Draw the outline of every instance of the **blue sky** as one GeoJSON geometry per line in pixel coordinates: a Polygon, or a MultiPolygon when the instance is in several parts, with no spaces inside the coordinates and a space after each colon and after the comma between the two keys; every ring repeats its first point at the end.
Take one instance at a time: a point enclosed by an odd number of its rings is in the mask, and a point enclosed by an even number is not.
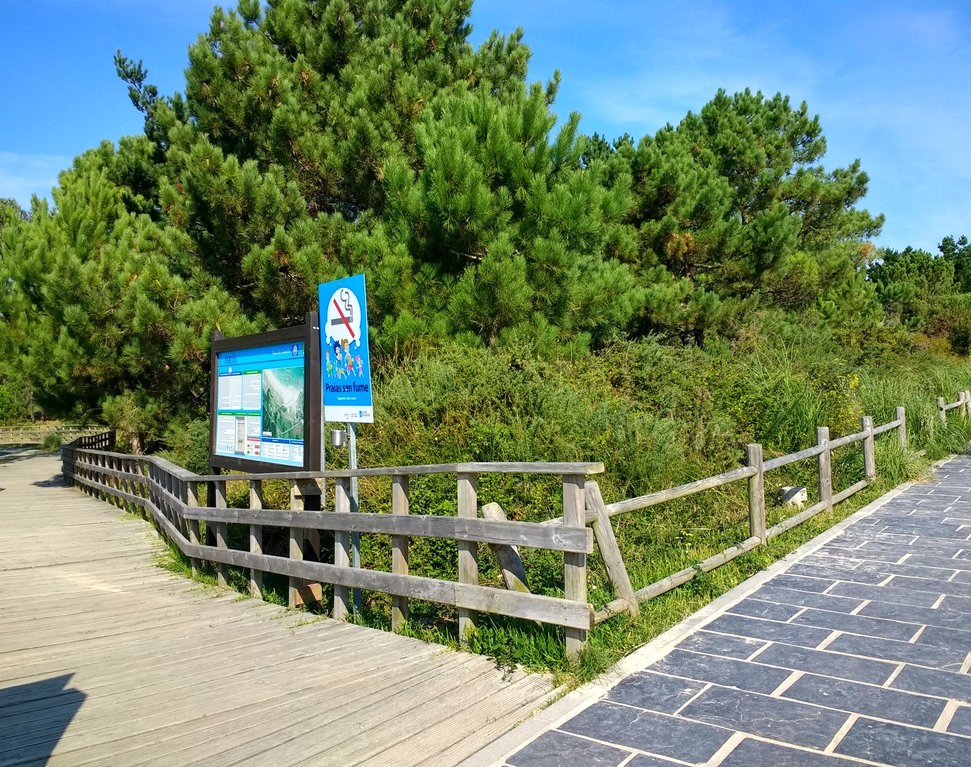
{"type": "MultiPolygon", "coordinates": [[[[899,249],[911,244],[934,252],[943,235],[971,234],[971,4],[963,0],[807,0],[803,3],[738,0],[477,0],[473,12],[473,42],[479,43],[494,27],[506,33],[521,25],[533,54],[529,78],[544,81],[558,68],[563,79],[554,111],[582,113],[581,129],[614,138],[626,132],[638,138],[701,108],[721,86],[731,93],[748,87],[771,95],[780,91],[819,115],[828,144],[825,167],[841,167],[859,157],[872,182],[863,206],[888,218],[877,245],[899,249]]],[[[26,207],[32,194],[44,196],[75,155],[103,140],[141,131],[142,123],[113,67],[114,50],[143,61],[163,95],[182,89],[187,47],[207,26],[212,3],[207,0],[4,0],[1,30],[0,197],[14,197],[26,207]]]]}

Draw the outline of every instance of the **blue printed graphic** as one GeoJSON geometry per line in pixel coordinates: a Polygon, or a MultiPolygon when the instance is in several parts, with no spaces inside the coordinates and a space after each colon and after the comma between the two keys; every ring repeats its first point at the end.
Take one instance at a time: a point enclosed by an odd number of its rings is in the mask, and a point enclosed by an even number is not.
{"type": "Polygon", "coordinates": [[[365,280],[362,274],[318,285],[318,293],[320,301],[322,389],[325,421],[373,423],[373,404],[370,372],[365,280]]]}

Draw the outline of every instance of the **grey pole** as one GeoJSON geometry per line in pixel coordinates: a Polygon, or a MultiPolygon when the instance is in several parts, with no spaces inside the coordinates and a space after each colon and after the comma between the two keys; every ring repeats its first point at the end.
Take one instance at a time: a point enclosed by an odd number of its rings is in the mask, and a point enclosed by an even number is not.
{"type": "MultiPolygon", "coordinates": [[[[356,422],[347,422],[348,436],[349,467],[352,471],[358,469],[356,437],[356,422]]],[[[350,497],[351,513],[359,512],[358,478],[355,476],[350,478],[350,497]]],[[[352,567],[360,569],[360,551],[359,547],[360,533],[355,531],[352,535],[352,567]]],[[[362,602],[360,589],[356,588],[353,591],[353,609],[355,617],[360,614],[362,602]]]]}

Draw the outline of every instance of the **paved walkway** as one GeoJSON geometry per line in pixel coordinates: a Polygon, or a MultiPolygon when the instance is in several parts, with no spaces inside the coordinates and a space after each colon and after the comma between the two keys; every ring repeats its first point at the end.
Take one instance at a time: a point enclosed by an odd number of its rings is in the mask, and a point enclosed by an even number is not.
{"type": "Polygon", "coordinates": [[[546,702],[551,690],[546,676],[502,673],[486,658],[391,634],[312,616],[203,587],[153,565],[160,543],[148,524],[62,484],[58,460],[48,456],[0,456],[0,765],[122,767],[183,765],[277,767],[355,765],[446,767],[456,764],[517,724],[546,702]]]}
{"type": "Polygon", "coordinates": [[[561,701],[538,718],[549,726],[526,725],[469,764],[504,764],[513,767],[670,767],[683,764],[710,767],[849,767],[862,764],[901,767],[966,767],[971,764],[971,500],[971,459],[961,456],[938,468],[933,482],[914,485],[886,496],[800,552],[798,557],[743,585],[688,622],[635,654],[621,665],[629,674],[592,701],[561,701]]]}

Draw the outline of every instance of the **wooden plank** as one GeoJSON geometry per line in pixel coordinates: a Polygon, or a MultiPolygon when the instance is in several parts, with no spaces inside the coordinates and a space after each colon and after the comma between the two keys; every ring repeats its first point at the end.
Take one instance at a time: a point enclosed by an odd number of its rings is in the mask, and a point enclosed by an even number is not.
{"type": "Polygon", "coordinates": [[[861,420],[862,429],[866,435],[863,441],[864,475],[867,481],[873,482],[876,478],[875,445],[873,419],[869,416],[863,416],[861,420]]]}
{"type": "MultiPolygon", "coordinates": [[[[488,520],[411,514],[406,515],[336,512],[300,512],[299,523],[307,528],[331,531],[373,533],[417,537],[442,538],[510,546],[521,546],[551,550],[591,553],[593,549],[592,533],[586,528],[523,522],[488,520]]],[[[290,526],[297,521],[295,512],[282,510],[219,509],[200,507],[185,509],[182,513],[192,519],[282,526],[290,526]]]]}
{"type": "MultiPolygon", "coordinates": [[[[409,512],[409,478],[405,475],[397,475],[392,478],[392,513],[396,516],[407,516],[409,512]]],[[[409,575],[409,538],[405,535],[393,535],[392,540],[392,573],[399,575],[409,575]]],[[[395,595],[392,599],[391,612],[391,623],[392,631],[398,632],[407,624],[409,615],[408,598],[395,595]]]]}
{"type": "Polygon", "coordinates": [[[748,499],[750,536],[765,540],[766,524],[766,510],[762,445],[757,443],[747,444],[746,451],[748,465],[756,471],[748,480],[748,499]]]}
{"type": "MultiPolygon", "coordinates": [[[[251,523],[249,529],[249,549],[252,554],[263,554],[263,544],[262,525],[255,523],[251,523]]],[[[263,508],[263,484],[261,480],[252,480],[249,487],[249,504],[251,509],[258,510],[263,508]]],[[[248,590],[251,596],[262,599],[263,574],[260,570],[251,568],[249,572],[248,590]]]]}
{"type": "Polygon", "coordinates": [[[465,610],[493,613],[585,630],[592,626],[593,611],[589,604],[560,598],[506,591],[489,587],[458,583],[411,575],[401,576],[390,573],[334,565],[327,563],[298,560],[207,546],[191,546],[186,542],[186,555],[198,556],[238,567],[256,567],[268,572],[352,588],[380,591],[388,594],[452,605],[465,610]]]}
{"type": "MultiPolygon", "coordinates": [[[[585,502],[584,475],[580,474],[564,475],[562,482],[563,492],[563,517],[565,525],[577,527],[585,524],[586,515],[585,502]]],[[[579,605],[585,605],[587,601],[586,554],[582,553],[566,552],[564,556],[564,583],[565,599],[579,605]]],[[[588,627],[572,627],[566,627],[565,636],[567,657],[575,660],[586,643],[588,627]]]]}
{"type": "MultiPolygon", "coordinates": [[[[477,512],[476,474],[460,473],[457,476],[457,512],[459,517],[476,522],[477,512]]],[[[460,583],[478,585],[477,542],[459,540],[458,545],[458,575],[460,583]]],[[[467,641],[467,637],[475,628],[475,618],[471,611],[463,607],[459,607],[459,641],[463,643],[467,641]]]]}
{"type": "Polygon", "coordinates": [[[633,616],[639,613],[639,604],[623,559],[597,482],[589,481],[585,488],[587,509],[597,515],[593,525],[593,532],[616,596],[627,606],[623,609],[633,616]]]}
{"type": "Polygon", "coordinates": [[[862,441],[868,436],[864,430],[860,432],[848,435],[835,439],[831,439],[829,442],[829,447],[830,451],[848,445],[862,441]]]}
{"type": "Polygon", "coordinates": [[[606,505],[608,515],[612,516],[642,509],[718,487],[752,476],[754,469],[748,466],[685,484],[672,488],[658,491],[642,496],[606,505]]]}
{"type": "Polygon", "coordinates": [[[818,491],[820,502],[825,504],[827,508],[832,508],[833,504],[832,491],[832,476],[830,443],[828,426],[817,427],[817,444],[820,448],[818,460],[818,491]]]}
{"type": "MultiPolygon", "coordinates": [[[[489,545],[499,562],[505,588],[512,590],[529,593],[530,591],[522,559],[517,548],[513,546],[496,544],[489,545]]],[[[501,506],[497,503],[484,504],[481,510],[484,518],[503,522],[507,521],[505,513],[501,506]]]]}
{"type": "MultiPolygon", "coordinates": [[[[316,472],[275,472],[256,474],[233,474],[234,479],[246,481],[253,479],[304,479],[366,477],[386,476],[473,473],[560,475],[567,473],[575,473],[585,475],[603,473],[605,469],[603,464],[598,462],[483,462],[479,463],[461,463],[363,468],[352,470],[332,470],[316,472]]],[[[223,475],[207,475],[197,477],[197,481],[212,481],[223,475]]]]}
{"type": "MultiPolygon", "coordinates": [[[[223,509],[227,508],[226,479],[222,478],[213,482],[216,508],[223,509]]],[[[216,521],[213,525],[217,547],[223,549],[228,548],[228,523],[216,521]]],[[[221,587],[229,587],[229,568],[225,562],[221,562],[217,567],[217,584],[221,587]]],[[[153,463],[153,467],[158,465],[153,463]]]]}
{"type": "MultiPolygon", "coordinates": [[[[348,569],[350,564],[350,536],[348,532],[342,531],[334,531],[334,565],[339,568],[348,569]]],[[[350,478],[342,477],[335,480],[335,509],[334,514],[350,515],[351,502],[350,497],[350,478]]],[[[347,585],[334,583],[332,616],[338,620],[346,620],[349,612],[349,591],[347,585]]]]}
{"type": "Polygon", "coordinates": [[[770,539],[793,528],[817,514],[830,508],[829,504],[825,501],[820,501],[815,504],[788,518],[780,522],[768,529],[766,533],[767,539],[770,539]]]}
{"type": "Polygon", "coordinates": [[[798,452],[766,460],[763,463],[763,470],[765,472],[817,456],[820,450],[819,446],[814,446],[798,452]]]}

